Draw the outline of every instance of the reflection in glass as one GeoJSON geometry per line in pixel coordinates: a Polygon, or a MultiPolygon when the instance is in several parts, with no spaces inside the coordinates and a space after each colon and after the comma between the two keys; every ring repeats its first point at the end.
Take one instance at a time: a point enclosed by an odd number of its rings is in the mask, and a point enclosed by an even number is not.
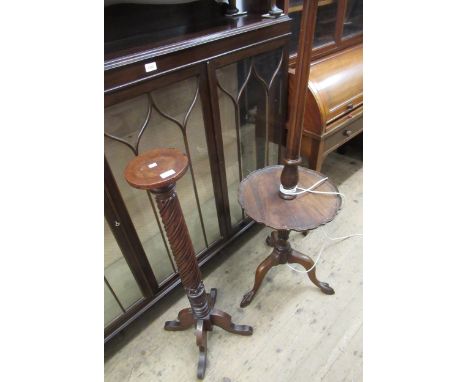
{"type": "Polygon", "coordinates": [[[314,37],[313,42],[313,48],[315,48],[334,42],[335,29],[336,25],[338,4],[337,0],[322,0],[318,2],[316,21],[314,37]]]}
{"type": "Polygon", "coordinates": [[[281,67],[282,51],[278,50],[262,54],[228,65],[217,70],[218,90],[225,161],[225,165],[228,188],[231,222],[233,226],[240,222],[244,216],[237,199],[237,193],[239,182],[255,170],[278,162],[278,130],[281,131],[282,125],[278,118],[274,119],[272,115],[281,116],[280,96],[283,84],[279,79],[278,73],[281,67]]]}
{"type": "Polygon", "coordinates": [[[344,25],[343,32],[343,37],[351,36],[355,34],[362,33],[363,29],[363,4],[362,0],[348,0],[346,9],[344,25]]]}
{"type": "Polygon", "coordinates": [[[122,309],[127,309],[143,296],[133,275],[124,258],[112,232],[105,220],[104,229],[104,272],[108,285],[105,285],[105,319],[111,320],[121,313],[122,309]],[[118,299],[118,303],[110,290],[110,287],[118,299]]]}
{"type": "Polygon", "coordinates": [[[108,284],[104,283],[104,326],[108,325],[110,322],[125,312],[119,305],[116,299],[109,289],[108,284]]]}
{"type": "Polygon", "coordinates": [[[186,175],[177,182],[177,191],[187,224],[196,252],[200,252],[219,237],[219,228],[209,161],[201,104],[198,89],[198,78],[190,78],[107,108],[105,112],[105,154],[132,220],[156,278],[160,282],[175,272],[174,263],[154,200],[149,193],[130,187],[123,177],[123,171],[130,160],[138,153],[160,147],[176,147],[190,157],[190,168],[186,175]]]}
{"type": "Polygon", "coordinates": [[[155,219],[155,213],[157,217],[157,211],[154,207],[150,195],[144,191],[136,189],[128,185],[123,176],[124,169],[129,162],[134,158],[134,154],[124,145],[105,137],[105,154],[113,173],[114,177],[143,247],[157,280],[162,280],[174,272],[160,229],[155,219]]]}
{"type": "Polygon", "coordinates": [[[295,54],[297,53],[299,36],[302,13],[301,11],[297,11],[297,12],[290,13],[288,14],[291,19],[292,19],[291,24],[292,24],[291,29],[291,34],[290,51],[290,55],[295,54]]]}
{"type": "Polygon", "coordinates": [[[237,128],[237,120],[239,116],[236,105],[237,105],[238,84],[239,80],[245,80],[246,74],[243,69],[238,63],[234,63],[223,68],[217,71],[218,84],[226,90],[224,93],[218,86],[219,106],[220,110],[222,134],[226,176],[229,196],[229,200],[231,219],[231,223],[234,224],[243,219],[242,211],[237,202],[237,186],[242,175],[242,166],[241,162],[242,158],[242,147],[238,144],[240,141],[240,132],[237,128]],[[233,95],[232,100],[229,95],[233,95]]]}

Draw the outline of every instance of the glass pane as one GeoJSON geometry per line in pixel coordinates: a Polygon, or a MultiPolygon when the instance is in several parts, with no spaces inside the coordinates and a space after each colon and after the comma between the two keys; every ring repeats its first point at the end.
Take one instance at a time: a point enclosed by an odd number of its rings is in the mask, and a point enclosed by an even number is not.
{"type": "Polygon", "coordinates": [[[155,147],[175,147],[186,153],[190,159],[191,167],[184,176],[177,183],[177,191],[185,218],[195,250],[199,252],[220,237],[211,171],[200,97],[198,93],[198,79],[194,77],[154,91],[151,94],[157,108],[161,112],[156,112],[152,121],[142,137],[141,150],[145,151],[155,147]],[[176,122],[169,120],[173,118],[176,122]],[[161,113],[166,114],[165,118],[161,113]]]}
{"type": "Polygon", "coordinates": [[[123,176],[124,169],[134,155],[130,149],[120,142],[114,141],[106,137],[105,140],[105,154],[113,173],[121,194],[143,247],[157,280],[160,281],[175,272],[174,271],[165,246],[163,237],[157,223],[154,212],[151,199],[145,191],[139,190],[129,186],[123,176]]]}
{"type": "Polygon", "coordinates": [[[145,251],[156,277],[160,282],[174,272],[169,245],[165,245],[165,232],[159,228],[160,219],[152,197],[143,191],[134,189],[127,184],[123,176],[124,168],[137,152],[143,152],[158,147],[174,147],[186,153],[191,159],[191,168],[177,183],[177,191],[184,215],[196,252],[200,252],[220,237],[207,145],[200,98],[198,94],[198,78],[190,78],[108,108],[105,113],[105,128],[107,133],[126,141],[132,148],[114,139],[105,137],[105,153],[145,251]],[[141,139],[137,141],[140,133],[141,139]]]}
{"type": "Polygon", "coordinates": [[[242,211],[237,201],[237,189],[239,182],[242,177],[238,149],[239,149],[236,119],[239,117],[236,99],[239,88],[238,83],[245,80],[246,74],[237,62],[221,69],[217,70],[218,83],[235,99],[233,100],[224,92],[218,87],[219,106],[220,110],[225,165],[226,177],[229,196],[230,211],[232,225],[243,219],[242,211]]]}
{"type": "Polygon", "coordinates": [[[291,21],[292,25],[291,30],[292,36],[291,34],[290,50],[289,54],[291,55],[297,53],[300,28],[302,13],[301,11],[296,11],[298,12],[289,13],[289,17],[293,20],[291,21]]]}
{"type": "Polygon", "coordinates": [[[289,3],[289,11],[295,10],[297,7],[301,7],[302,9],[303,1],[304,0],[290,0],[289,3]]]}
{"type": "Polygon", "coordinates": [[[113,320],[119,316],[123,313],[123,311],[118,304],[115,298],[106,284],[104,282],[104,300],[105,304],[104,319],[104,326],[106,326],[113,320]]]}
{"type": "Polygon", "coordinates": [[[238,203],[238,186],[240,181],[253,171],[278,162],[278,132],[281,133],[282,124],[279,120],[283,114],[280,107],[282,103],[280,97],[283,84],[279,68],[281,61],[282,50],[278,50],[242,60],[217,70],[218,89],[227,181],[232,225],[236,225],[243,218],[242,211],[238,203]]]}
{"type": "Polygon", "coordinates": [[[348,0],[346,9],[344,25],[343,30],[343,37],[347,37],[355,34],[362,33],[363,29],[363,4],[362,0],[348,0]]]}
{"type": "MultiPolygon", "coordinates": [[[[190,150],[191,161],[199,202],[208,244],[212,243],[220,238],[220,233],[213,185],[207,144],[206,139],[201,106],[199,98],[187,122],[187,139],[190,150]]],[[[197,231],[201,228],[199,223],[194,221],[191,233],[192,234],[196,227],[197,231]]],[[[200,237],[202,237],[202,232],[194,232],[200,237]]],[[[183,211],[187,214],[187,208],[183,211]]]]}
{"type": "MultiPolygon", "coordinates": [[[[107,280],[120,302],[125,309],[129,307],[143,296],[133,275],[130,270],[126,261],[122,254],[113,234],[106,220],[104,226],[104,273],[107,280]]],[[[112,306],[113,304],[112,299],[108,302],[105,302],[105,306],[112,306]]]]}
{"type": "Polygon", "coordinates": [[[315,30],[313,43],[313,47],[315,48],[334,42],[335,29],[336,25],[338,4],[338,0],[319,0],[318,4],[315,30]]]}

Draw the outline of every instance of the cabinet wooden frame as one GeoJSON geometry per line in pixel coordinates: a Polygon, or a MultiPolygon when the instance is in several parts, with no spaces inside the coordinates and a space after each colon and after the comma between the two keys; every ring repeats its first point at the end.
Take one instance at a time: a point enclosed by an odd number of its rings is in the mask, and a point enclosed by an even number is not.
{"type": "MultiPolygon", "coordinates": [[[[362,45],[357,45],[348,49],[340,51],[326,57],[313,61],[310,65],[309,83],[304,97],[306,101],[305,116],[303,124],[303,133],[301,145],[301,155],[311,169],[321,171],[322,164],[328,154],[363,131],[362,117],[363,113],[362,70],[362,45]],[[335,87],[332,91],[329,86],[323,85],[331,75],[340,79],[334,82],[335,87]],[[337,73],[347,73],[338,77],[337,73]]],[[[290,68],[290,92],[294,84],[295,70],[290,68]]],[[[290,98],[290,108],[294,101],[290,98]]]]}
{"type": "MultiPolygon", "coordinates": [[[[312,45],[311,60],[312,61],[362,43],[363,41],[363,33],[357,33],[347,37],[343,37],[343,31],[346,9],[348,0],[337,0],[337,18],[335,26],[334,42],[314,48],[312,45]]],[[[283,9],[286,14],[302,11],[302,5],[290,6],[290,0],[279,0],[279,6],[283,9]]],[[[315,14],[317,14],[318,6],[330,0],[321,0],[317,1],[313,0],[314,4],[313,5],[315,14]]],[[[297,53],[290,54],[290,66],[294,67],[296,63],[297,53]]]]}
{"type": "MultiPolygon", "coordinates": [[[[147,51],[118,58],[114,56],[105,62],[105,73],[104,106],[109,107],[147,92],[158,89],[191,77],[199,77],[199,91],[217,213],[220,232],[220,237],[196,255],[200,265],[205,264],[223,248],[254,224],[250,219],[246,218],[234,226],[231,222],[231,213],[229,205],[223,142],[217,85],[216,70],[225,66],[256,55],[281,49],[282,53],[281,75],[283,79],[282,98],[284,112],[281,117],[286,119],[287,109],[287,77],[289,50],[290,19],[286,15],[274,20],[260,20],[256,28],[250,26],[246,30],[205,44],[200,41],[185,45],[183,49],[175,50],[152,49],[150,55],[147,51]],[[145,63],[156,61],[160,69],[155,73],[146,73],[141,69],[145,63]]],[[[119,231],[112,230],[126,260],[144,296],[105,327],[105,343],[117,334],[181,283],[178,274],[174,273],[159,282],[154,277],[134,226],[129,215],[109,165],[105,158],[105,183],[106,217],[111,227],[114,219],[120,219],[119,231]]],[[[279,123],[283,131],[285,119],[279,123]]]]}

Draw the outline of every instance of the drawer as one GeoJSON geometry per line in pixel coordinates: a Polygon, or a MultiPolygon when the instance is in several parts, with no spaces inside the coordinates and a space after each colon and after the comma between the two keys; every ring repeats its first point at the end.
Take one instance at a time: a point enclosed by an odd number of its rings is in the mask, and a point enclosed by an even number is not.
{"type": "Polygon", "coordinates": [[[363,119],[362,114],[353,119],[350,123],[345,123],[341,126],[337,128],[328,135],[324,136],[324,154],[328,154],[330,152],[334,150],[363,131],[363,119]]]}

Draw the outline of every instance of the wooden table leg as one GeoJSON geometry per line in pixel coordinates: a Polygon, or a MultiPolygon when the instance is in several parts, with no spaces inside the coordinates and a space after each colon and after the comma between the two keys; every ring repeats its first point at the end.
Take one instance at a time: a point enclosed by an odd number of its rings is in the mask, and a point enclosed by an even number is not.
{"type": "MultiPolygon", "coordinates": [[[[240,305],[242,307],[248,306],[252,301],[261,285],[262,281],[269,270],[274,266],[287,263],[296,263],[301,265],[307,270],[314,266],[313,260],[309,257],[291,248],[289,238],[290,230],[279,230],[277,231],[273,231],[266,239],[266,244],[274,248],[271,254],[257,267],[253,289],[244,295],[240,305]]],[[[308,274],[309,279],[325,294],[330,295],[335,293],[328,283],[319,281],[316,276],[316,267],[314,267],[308,274]]]]}
{"type": "Polygon", "coordinates": [[[316,267],[314,267],[314,261],[310,257],[303,254],[293,249],[288,257],[288,263],[296,263],[302,265],[307,271],[313,267],[313,269],[307,273],[309,278],[313,284],[320,288],[320,289],[324,294],[331,295],[335,293],[335,292],[331,286],[328,283],[319,281],[316,276],[316,267]]]}
{"type": "Polygon", "coordinates": [[[242,300],[240,304],[241,307],[245,307],[249,305],[260,287],[263,280],[265,276],[272,267],[279,264],[279,255],[275,248],[270,255],[258,266],[256,270],[255,277],[254,285],[251,291],[250,291],[244,295],[242,300]]]}

